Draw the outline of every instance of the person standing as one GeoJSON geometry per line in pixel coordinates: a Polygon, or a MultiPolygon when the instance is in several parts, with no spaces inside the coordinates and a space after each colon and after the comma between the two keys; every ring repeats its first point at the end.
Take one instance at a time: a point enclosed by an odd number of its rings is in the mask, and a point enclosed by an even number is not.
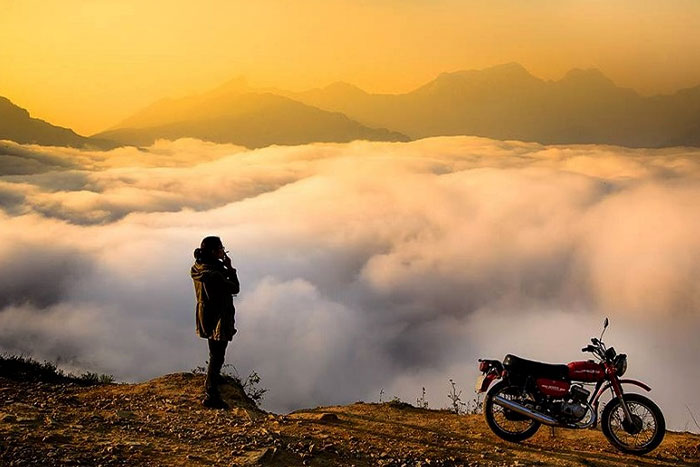
{"type": "Polygon", "coordinates": [[[206,393],[202,402],[204,406],[214,408],[227,408],[228,406],[221,398],[217,385],[221,379],[220,372],[225,360],[225,352],[228,344],[236,333],[235,322],[235,310],[232,297],[239,293],[240,287],[236,269],[232,267],[231,262],[219,237],[210,236],[203,239],[199,248],[194,250],[195,262],[190,271],[194,284],[196,299],[196,331],[198,336],[208,340],[209,358],[204,388],[206,393]]]}

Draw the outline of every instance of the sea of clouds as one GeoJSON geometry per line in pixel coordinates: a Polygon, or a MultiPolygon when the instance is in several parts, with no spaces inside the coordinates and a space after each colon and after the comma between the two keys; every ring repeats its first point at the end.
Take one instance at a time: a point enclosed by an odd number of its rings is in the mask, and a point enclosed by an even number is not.
{"type": "Polygon", "coordinates": [[[555,363],[587,358],[579,350],[600,330],[604,316],[611,318],[605,340],[630,356],[628,376],[648,382],[673,429],[693,428],[688,409],[700,415],[697,396],[700,379],[700,281],[700,149],[633,149],[596,145],[556,146],[451,136],[404,143],[317,144],[254,150],[193,140],[161,141],[148,148],[121,148],[106,152],[0,143],[0,352],[26,352],[38,359],[59,360],[66,369],[111,373],[119,380],[134,381],[201,366],[207,358],[205,342],[194,335],[194,292],[189,274],[193,250],[205,235],[220,235],[231,254],[243,287],[236,301],[238,333],[226,356],[243,376],[256,369],[269,391],[264,407],[277,411],[334,403],[397,397],[413,403],[425,386],[431,407],[447,407],[450,377],[463,392],[462,400],[472,399],[478,357],[502,358],[507,352],[555,363]]]}

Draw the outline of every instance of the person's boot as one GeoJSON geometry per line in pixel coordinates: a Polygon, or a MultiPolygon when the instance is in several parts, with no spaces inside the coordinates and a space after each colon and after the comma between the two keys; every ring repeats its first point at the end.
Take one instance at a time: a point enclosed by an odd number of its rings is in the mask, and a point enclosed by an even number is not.
{"type": "Polygon", "coordinates": [[[221,374],[217,374],[214,379],[214,383],[217,385],[221,385],[226,384],[227,381],[225,377],[221,374]]]}

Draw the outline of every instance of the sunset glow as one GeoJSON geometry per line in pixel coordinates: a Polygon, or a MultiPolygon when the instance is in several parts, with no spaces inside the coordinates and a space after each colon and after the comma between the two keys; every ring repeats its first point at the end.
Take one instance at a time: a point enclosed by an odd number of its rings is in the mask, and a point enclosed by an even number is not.
{"type": "MultiPolygon", "coordinates": [[[[700,0],[151,0],[0,0],[0,265],[0,380],[16,387],[0,393],[0,455],[14,465],[39,464],[32,446],[69,448],[62,423],[81,441],[91,433],[96,458],[54,450],[47,465],[115,463],[118,455],[137,465],[190,465],[200,458],[157,440],[136,450],[103,439],[123,431],[139,437],[162,432],[182,443],[222,442],[225,457],[243,445],[238,433],[248,430],[268,445],[255,459],[290,456],[338,456],[336,465],[498,465],[518,447],[493,452],[493,434],[506,442],[546,439],[555,455],[569,445],[563,464],[583,462],[570,438],[549,436],[546,425],[606,439],[623,454],[585,442],[588,457],[627,466],[632,456],[659,450],[645,460],[666,465],[698,455],[700,435],[687,433],[685,446],[659,444],[667,430],[695,430],[700,380],[700,89],[700,0]],[[373,410],[404,410],[383,402],[416,400],[415,417],[446,415],[447,391],[453,418],[438,421],[446,433],[459,424],[488,446],[488,457],[458,432],[434,438],[454,451],[433,463],[421,449],[433,450],[432,431],[400,417],[403,429],[423,432],[432,439],[405,449],[393,446],[400,432],[387,436],[390,449],[353,441],[344,451],[340,428],[375,437],[372,431],[332,411],[302,424],[283,417],[305,407],[344,406],[362,399],[373,410]],[[63,418],[61,404],[78,409],[76,380],[150,395],[114,398],[95,387],[97,406],[82,398],[79,409],[102,414],[105,419],[63,418]],[[329,430],[328,442],[299,445],[263,429],[248,409],[261,411],[268,426],[329,430]],[[221,425],[221,439],[189,431],[195,419],[221,425]],[[143,426],[165,420],[142,411],[154,409],[177,419],[178,431],[143,426]],[[221,374],[224,363],[253,378],[242,384],[221,374]],[[654,389],[648,400],[639,395],[627,397],[648,385],[654,389]],[[169,381],[177,388],[171,395],[155,391],[169,381]],[[46,403],[40,393],[65,383],[46,403]],[[610,324],[604,345],[598,340],[603,322],[610,324]],[[366,444],[369,458],[352,457],[366,444]],[[648,407],[646,419],[631,409],[648,407]],[[516,431],[497,426],[498,416],[516,431]],[[613,428],[629,438],[615,439],[613,428]]],[[[524,448],[526,457],[548,450],[524,448]]],[[[226,465],[253,464],[227,459],[226,465]]]]}
{"type": "Polygon", "coordinates": [[[371,92],[404,93],[436,77],[441,72],[483,68],[507,62],[519,62],[539,78],[558,79],[571,68],[598,68],[618,84],[648,94],[674,91],[700,82],[700,3],[692,0],[637,2],[626,1],[520,0],[473,1],[469,0],[405,1],[302,0],[291,2],[273,0],[247,1],[160,1],[0,0],[0,88],[6,96],[38,117],[87,135],[104,130],[157,99],[207,91],[236,76],[245,76],[253,86],[272,86],[300,90],[344,80],[371,92]]]}

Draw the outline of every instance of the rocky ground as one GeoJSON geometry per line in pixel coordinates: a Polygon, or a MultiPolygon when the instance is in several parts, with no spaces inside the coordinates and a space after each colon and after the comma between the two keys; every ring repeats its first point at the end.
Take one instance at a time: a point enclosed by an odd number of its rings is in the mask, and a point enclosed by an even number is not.
{"type": "Polygon", "coordinates": [[[452,414],[448,412],[413,408],[405,404],[358,404],[302,410],[286,415],[270,414],[260,410],[233,384],[225,384],[222,391],[231,408],[227,410],[205,409],[198,403],[204,376],[179,372],[139,384],[109,384],[87,387],[71,383],[23,382],[0,377],[0,466],[54,465],[128,466],[149,465],[281,465],[431,466],[458,465],[572,465],[603,466],[700,465],[700,436],[686,433],[668,433],[662,445],[649,455],[639,457],[620,454],[608,444],[600,431],[557,431],[553,437],[550,428],[544,428],[532,439],[520,444],[505,443],[489,432],[481,416],[452,414]]]}

